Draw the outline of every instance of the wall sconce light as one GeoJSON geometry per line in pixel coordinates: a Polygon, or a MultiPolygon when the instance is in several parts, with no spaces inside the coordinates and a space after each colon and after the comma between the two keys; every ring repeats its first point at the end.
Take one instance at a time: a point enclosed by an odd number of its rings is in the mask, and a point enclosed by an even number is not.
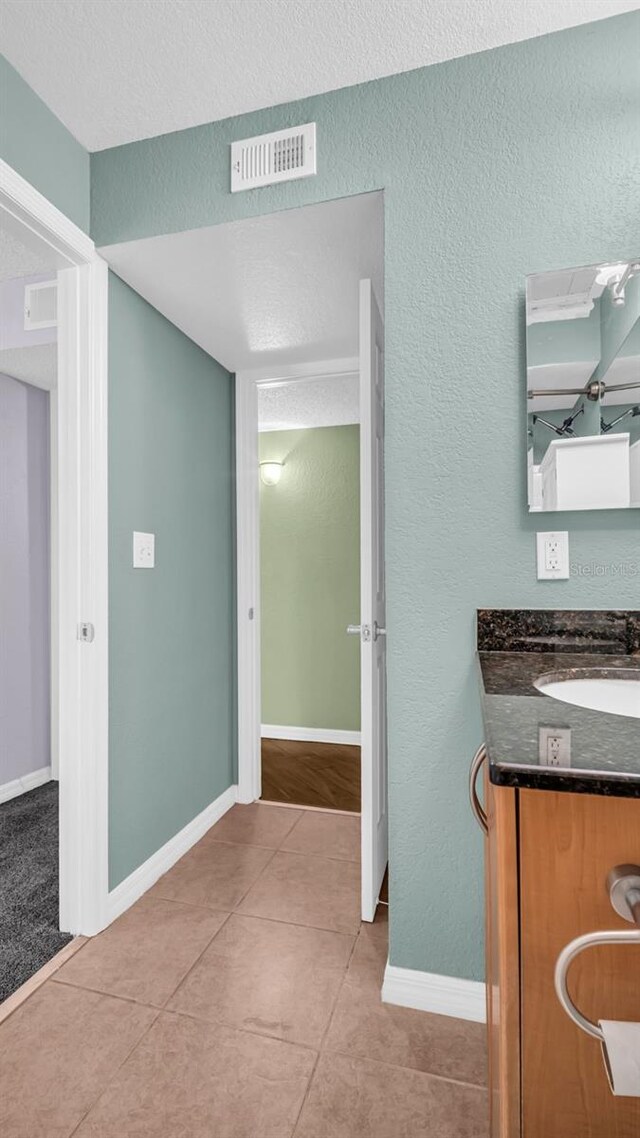
{"type": "Polygon", "coordinates": [[[260,463],[260,476],[264,485],[269,486],[277,485],[280,480],[282,472],[283,463],[275,461],[265,461],[260,463]]]}

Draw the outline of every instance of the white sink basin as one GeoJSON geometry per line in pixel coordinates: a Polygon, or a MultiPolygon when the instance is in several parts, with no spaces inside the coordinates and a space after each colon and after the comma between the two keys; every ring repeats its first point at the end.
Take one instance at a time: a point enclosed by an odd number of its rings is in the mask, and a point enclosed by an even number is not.
{"type": "Polygon", "coordinates": [[[542,675],[534,682],[534,686],[544,694],[563,702],[594,710],[636,718],[640,718],[640,670],[628,669],[605,669],[597,671],[585,670],[583,675],[575,671],[566,674],[558,673],[542,675]]]}

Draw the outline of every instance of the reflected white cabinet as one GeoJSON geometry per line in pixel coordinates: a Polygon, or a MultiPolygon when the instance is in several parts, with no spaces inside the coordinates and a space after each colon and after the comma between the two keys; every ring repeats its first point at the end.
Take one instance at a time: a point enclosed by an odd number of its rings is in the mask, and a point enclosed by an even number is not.
{"type": "Polygon", "coordinates": [[[640,507],[640,440],[630,447],[629,453],[630,463],[630,488],[631,506],[640,507]]]}
{"type": "Polygon", "coordinates": [[[540,466],[542,485],[542,505],[545,510],[571,510],[628,508],[630,504],[630,437],[627,432],[609,435],[559,439],[550,443],[540,466]]]}

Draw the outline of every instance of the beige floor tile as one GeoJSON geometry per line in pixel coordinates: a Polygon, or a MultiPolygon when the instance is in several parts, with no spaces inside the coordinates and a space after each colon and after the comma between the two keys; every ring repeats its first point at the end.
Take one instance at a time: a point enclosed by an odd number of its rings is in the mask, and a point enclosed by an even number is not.
{"type": "Polygon", "coordinates": [[[382,1003],[380,995],[387,954],[385,940],[365,927],[358,939],[343,988],[340,993],[325,1044],[325,1049],[398,1065],[481,1086],[486,1082],[486,1050],[484,1025],[382,1003]]]}
{"type": "Polygon", "coordinates": [[[281,845],[281,849],[292,852],[318,855],[356,862],[360,860],[360,818],[314,812],[305,812],[281,845]]]}
{"type": "Polygon", "coordinates": [[[148,895],[227,911],[233,910],[273,856],[272,850],[244,845],[205,840],[198,843],[154,886],[148,895]]]}
{"type": "Polygon", "coordinates": [[[106,930],[88,942],[56,975],[57,980],[159,1006],[163,1006],[227,918],[227,913],[181,904],[155,897],[144,897],[106,930]]]}
{"type": "Polygon", "coordinates": [[[489,1138],[487,1093],[482,1089],[448,1081],[419,1072],[339,1055],[324,1054],[320,1058],[295,1134],[295,1138],[489,1138]]]}
{"type": "Polygon", "coordinates": [[[77,1131],[78,1138],[290,1138],[314,1066],[315,1052],[294,1045],[164,1012],[77,1131]]]}
{"type": "Polygon", "coordinates": [[[154,1011],[134,1003],[48,981],[0,1026],[0,1133],[3,1138],[67,1138],[102,1092],[157,1015],[154,1011]]]}
{"type": "Polygon", "coordinates": [[[353,948],[354,938],[344,934],[233,914],[169,1002],[170,1009],[317,1048],[328,1023],[353,948]]]}
{"type": "Polygon", "coordinates": [[[203,840],[213,840],[259,846],[274,849],[278,849],[303,813],[286,807],[270,806],[258,803],[234,805],[221,820],[208,831],[203,840]]]}
{"type": "Polygon", "coordinates": [[[359,867],[354,863],[319,857],[277,852],[254,886],[250,890],[238,910],[246,914],[353,934],[357,933],[360,923],[360,880],[359,867]]]}

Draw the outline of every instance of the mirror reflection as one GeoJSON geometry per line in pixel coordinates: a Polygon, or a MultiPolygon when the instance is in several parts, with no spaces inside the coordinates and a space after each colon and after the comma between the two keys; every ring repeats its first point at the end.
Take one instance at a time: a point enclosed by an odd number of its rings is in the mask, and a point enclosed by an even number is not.
{"type": "Polygon", "coordinates": [[[605,509],[640,507],[640,258],[625,262],[610,263],[529,275],[526,285],[527,413],[528,501],[530,511],[605,509]]]}

